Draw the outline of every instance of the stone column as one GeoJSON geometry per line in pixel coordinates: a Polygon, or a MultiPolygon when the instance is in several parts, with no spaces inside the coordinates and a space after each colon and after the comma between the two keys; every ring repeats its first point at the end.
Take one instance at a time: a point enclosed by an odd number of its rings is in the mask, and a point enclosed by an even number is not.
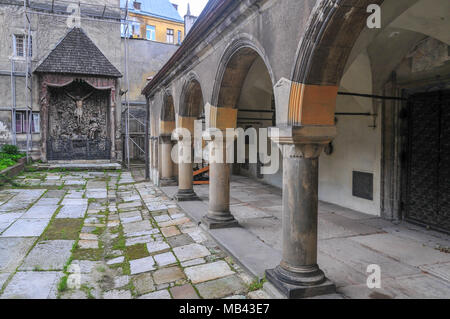
{"type": "Polygon", "coordinates": [[[183,140],[182,136],[179,136],[178,139],[179,154],[178,173],[178,191],[174,198],[175,200],[180,201],[194,201],[199,199],[194,191],[193,186],[193,156],[192,141],[183,140]],[[183,160],[182,149],[187,150],[189,149],[191,153],[190,161],[183,160]]]}
{"type": "Polygon", "coordinates": [[[270,137],[282,147],[283,157],[283,205],[282,222],[283,244],[283,258],[279,266],[266,272],[267,279],[289,298],[300,298],[336,292],[334,284],[326,278],[323,272],[317,264],[318,214],[318,163],[319,157],[324,148],[334,137],[336,133],[336,128],[331,126],[293,127],[279,129],[278,134],[276,129],[271,129],[270,137]]]}
{"type": "MultiPolygon", "coordinates": [[[[209,155],[210,166],[209,175],[210,179],[209,194],[209,209],[207,214],[203,217],[202,221],[209,229],[228,228],[238,226],[238,222],[233,216],[230,211],[230,181],[231,167],[226,160],[227,147],[225,141],[216,141],[214,136],[205,136],[205,140],[209,141],[210,149],[210,157],[209,155]]],[[[233,143],[231,147],[235,147],[233,143]]]]}
{"type": "Polygon", "coordinates": [[[171,136],[164,135],[160,136],[161,148],[161,173],[160,186],[170,186],[175,185],[174,171],[174,167],[172,159],[172,149],[173,145],[171,140],[171,136]]]}

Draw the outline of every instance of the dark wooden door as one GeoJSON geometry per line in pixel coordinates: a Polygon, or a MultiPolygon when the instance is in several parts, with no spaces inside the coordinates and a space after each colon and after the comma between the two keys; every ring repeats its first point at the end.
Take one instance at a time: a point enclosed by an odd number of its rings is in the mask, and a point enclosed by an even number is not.
{"type": "Polygon", "coordinates": [[[418,94],[411,97],[408,103],[409,115],[408,169],[407,184],[407,195],[405,217],[406,219],[435,229],[450,232],[450,132],[449,128],[450,112],[450,95],[448,91],[444,92],[439,92],[418,94]]]}

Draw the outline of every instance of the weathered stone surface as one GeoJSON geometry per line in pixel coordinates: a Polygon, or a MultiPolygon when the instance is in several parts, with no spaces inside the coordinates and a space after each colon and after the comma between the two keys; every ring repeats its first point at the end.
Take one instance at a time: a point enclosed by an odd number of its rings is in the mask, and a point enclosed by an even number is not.
{"type": "Polygon", "coordinates": [[[113,265],[123,263],[125,258],[123,257],[125,256],[122,256],[115,258],[108,261],[107,262],[108,265],[113,265]]]}
{"type": "Polygon", "coordinates": [[[153,228],[149,221],[146,220],[124,224],[123,227],[124,233],[128,236],[135,236],[135,234],[139,234],[139,233],[152,230],[153,228]]]}
{"type": "Polygon", "coordinates": [[[70,240],[52,240],[38,243],[31,251],[25,259],[23,264],[19,269],[23,271],[30,270],[62,270],[69,259],[71,255],[71,251],[75,242],[76,241],[70,240]]]}
{"type": "Polygon", "coordinates": [[[164,214],[156,216],[153,217],[155,221],[159,223],[159,222],[163,222],[171,220],[171,219],[168,214],[164,214]]]}
{"type": "Polygon", "coordinates": [[[152,277],[150,273],[145,273],[134,276],[132,280],[137,294],[140,295],[146,294],[154,291],[155,289],[154,283],[152,277]]]}
{"type": "Polygon", "coordinates": [[[68,272],[71,273],[75,273],[90,274],[93,270],[101,265],[101,262],[96,261],[82,260],[74,260],[68,268],[68,272]]]}
{"type": "Polygon", "coordinates": [[[98,236],[94,234],[85,233],[81,233],[79,237],[82,240],[98,240],[98,236]]]}
{"type": "Polygon", "coordinates": [[[259,290],[255,291],[248,293],[248,297],[251,299],[271,299],[271,297],[263,290],[259,290]]]}
{"type": "Polygon", "coordinates": [[[199,244],[192,244],[188,245],[174,248],[173,250],[175,254],[180,261],[181,262],[185,261],[199,258],[204,257],[210,255],[210,251],[205,247],[199,244]]]}
{"type": "Polygon", "coordinates": [[[206,261],[202,258],[198,258],[196,259],[190,260],[183,262],[181,262],[182,267],[188,267],[197,265],[202,264],[204,264],[206,261]]]}
{"type": "Polygon", "coordinates": [[[129,281],[129,276],[122,276],[114,278],[114,288],[120,288],[125,286],[128,285],[129,281]]]}
{"type": "Polygon", "coordinates": [[[198,295],[194,289],[190,284],[187,284],[182,286],[178,286],[170,288],[170,291],[173,297],[173,299],[199,299],[198,295]]]}
{"type": "Polygon", "coordinates": [[[79,240],[78,243],[79,248],[84,249],[95,249],[99,248],[99,242],[96,240],[79,240]]]}
{"type": "Polygon", "coordinates": [[[7,229],[0,237],[35,237],[40,236],[46,227],[50,220],[48,219],[30,219],[20,218],[7,229]]]}
{"type": "Polygon", "coordinates": [[[190,236],[186,234],[183,234],[179,235],[168,238],[167,239],[168,242],[172,248],[189,245],[189,244],[193,244],[194,242],[190,236]]]}
{"type": "Polygon", "coordinates": [[[57,218],[83,218],[85,215],[87,208],[87,206],[83,206],[79,205],[80,206],[75,206],[71,205],[71,206],[66,205],[61,208],[56,217],[57,218]]]}
{"type": "Polygon", "coordinates": [[[177,262],[176,258],[175,257],[172,252],[166,252],[166,253],[155,255],[154,258],[156,262],[160,267],[173,264],[177,262]]]}
{"type": "Polygon", "coordinates": [[[103,298],[111,300],[112,299],[120,299],[118,300],[126,299],[130,299],[132,298],[131,293],[129,290],[113,290],[105,293],[103,298]]]}
{"type": "Polygon", "coordinates": [[[159,291],[158,291],[144,295],[138,298],[139,299],[172,299],[168,290],[161,290],[159,291]]]}
{"type": "Polygon", "coordinates": [[[13,272],[22,261],[26,254],[33,244],[37,238],[0,238],[0,272],[13,272]]]}
{"type": "Polygon", "coordinates": [[[232,271],[227,263],[223,261],[217,261],[217,262],[206,264],[191,267],[184,269],[187,276],[194,284],[216,279],[228,276],[234,274],[234,271],[232,271]]]}
{"type": "Polygon", "coordinates": [[[126,246],[132,246],[138,244],[144,244],[149,243],[154,241],[154,240],[151,235],[145,235],[147,236],[143,236],[128,238],[126,240],[126,246]]]}
{"type": "Polygon", "coordinates": [[[0,273],[0,291],[3,285],[7,280],[11,274],[12,273],[0,273]]]}
{"type": "Polygon", "coordinates": [[[149,253],[154,253],[166,250],[170,248],[170,247],[166,242],[160,241],[156,241],[148,243],[147,244],[147,249],[149,253]]]}
{"type": "Polygon", "coordinates": [[[88,206],[88,199],[84,198],[75,198],[77,199],[71,198],[65,198],[61,203],[61,205],[66,206],[88,206]]]}
{"type": "MultiPolygon", "coordinates": [[[[374,251],[365,247],[350,239],[344,238],[338,238],[334,239],[330,239],[324,242],[319,242],[319,250],[336,259],[351,268],[348,278],[346,280],[349,285],[353,280],[348,281],[351,277],[357,279],[356,274],[352,274],[352,270],[361,274],[365,275],[367,270],[367,266],[371,264],[377,264],[383,269],[382,276],[388,274],[391,276],[400,276],[414,274],[420,271],[416,268],[405,265],[385,256],[383,253],[374,251]],[[349,253],[353,257],[349,258],[349,253]]],[[[341,267],[342,270],[345,270],[341,267]]]]}
{"type": "Polygon", "coordinates": [[[174,226],[169,226],[171,227],[167,227],[161,228],[161,230],[162,234],[166,237],[170,237],[175,236],[180,234],[180,231],[174,226]]]}
{"type": "Polygon", "coordinates": [[[50,219],[53,215],[57,209],[59,207],[56,205],[35,205],[27,211],[24,215],[23,218],[34,219],[50,219]]]}
{"type": "Polygon", "coordinates": [[[183,218],[175,219],[169,221],[158,223],[160,227],[165,227],[176,226],[184,224],[190,222],[190,220],[186,217],[183,218]]]}
{"type": "Polygon", "coordinates": [[[56,299],[56,286],[63,274],[60,272],[45,271],[47,272],[17,272],[7,286],[1,298],[4,299],[56,299]]]}
{"type": "Polygon", "coordinates": [[[177,281],[177,280],[185,278],[185,276],[181,268],[177,267],[171,267],[167,268],[163,268],[158,270],[153,273],[153,278],[155,283],[158,284],[163,284],[177,281]]]}
{"type": "Polygon", "coordinates": [[[6,213],[4,214],[0,214],[0,233],[1,233],[13,223],[23,215],[23,213],[6,213]]]}
{"type": "Polygon", "coordinates": [[[131,274],[137,274],[147,272],[155,269],[155,263],[152,257],[148,257],[140,259],[134,260],[129,261],[130,265],[131,274]]]}
{"type": "Polygon", "coordinates": [[[196,287],[203,298],[210,299],[216,299],[225,297],[230,295],[243,293],[246,291],[246,287],[240,279],[236,276],[231,276],[223,278],[206,282],[196,285],[196,287]]]}
{"type": "Polygon", "coordinates": [[[437,263],[450,262],[450,254],[446,254],[437,250],[424,246],[418,242],[402,238],[389,234],[379,234],[375,235],[355,237],[350,240],[357,242],[397,260],[413,266],[427,265],[437,263]],[[420,254],[416,253],[420,250],[420,254]]]}

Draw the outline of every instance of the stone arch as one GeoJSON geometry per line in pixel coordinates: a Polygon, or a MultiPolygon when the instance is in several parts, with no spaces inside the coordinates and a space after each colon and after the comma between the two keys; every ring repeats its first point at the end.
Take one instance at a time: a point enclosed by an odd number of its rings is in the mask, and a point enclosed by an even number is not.
{"type": "Polygon", "coordinates": [[[252,64],[258,57],[262,59],[270,76],[273,87],[275,85],[273,72],[268,59],[262,46],[250,35],[246,34],[242,34],[232,40],[232,42],[225,50],[220,61],[215,80],[211,102],[213,106],[222,107],[229,107],[224,99],[228,95],[229,103],[238,99],[241,87],[247,73],[252,64]],[[234,82],[232,87],[222,91],[224,81],[227,82],[234,82]],[[238,72],[237,77],[233,77],[233,73],[238,72]]]}
{"type": "Polygon", "coordinates": [[[364,0],[355,5],[353,0],[322,0],[317,2],[311,15],[307,30],[299,46],[292,74],[292,81],[289,97],[287,119],[285,119],[289,125],[299,126],[310,125],[334,125],[335,106],[339,84],[344,72],[346,64],[354,45],[365,26],[368,16],[367,9],[368,5],[373,4],[381,5],[385,0],[364,0]]]}
{"type": "Polygon", "coordinates": [[[166,122],[174,122],[175,120],[175,108],[173,96],[170,92],[171,91],[165,91],[164,94],[163,99],[163,103],[161,111],[161,115],[160,120],[166,122]]]}
{"type": "Polygon", "coordinates": [[[311,85],[334,86],[338,85],[343,73],[348,58],[355,43],[366,24],[368,16],[367,7],[371,4],[376,4],[381,5],[385,0],[368,0],[360,1],[356,6],[352,0],[321,0],[316,5],[313,11],[310,19],[308,28],[300,44],[297,55],[292,75],[292,80],[298,83],[311,85]]]}
{"type": "Polygon", "coordinates": [[[182,117],[189,117],[198,118],[203,115],[204,109],[204,100],[203,93],[199,78],[196,73],[192,72],[187,75],[187,76],[182,89],[180,100],[180,105],[178,115],[182,117]]]}

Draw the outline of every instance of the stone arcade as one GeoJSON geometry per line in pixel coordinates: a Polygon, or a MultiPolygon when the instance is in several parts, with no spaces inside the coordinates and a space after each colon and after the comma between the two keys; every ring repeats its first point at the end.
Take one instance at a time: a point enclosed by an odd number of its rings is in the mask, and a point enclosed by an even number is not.
{"type": "MultiPolygon", "coordinates": [[[[446,232],[450,231],[449,138],[448,132],[450,59],[449,54],[449,2],[445,0],[374,0],[362,1],[340,0],[253,0],[245,1],[211,0],[178,51],[143,90],[149,104],[151,141],[148,173],[155,183],[178,180],[179,189],[176,198],[183,200],[198,198],[192,186],[192,164],[174,164],[169,154],[173,141],[169,137],[175,126],[193,131],[193,121],[199,118],[204,119],[205,128],[259,128],[278,127],[281,134],[271,138],[282,150],[283,166],[278,173],[266,177],[258,173],[262,164],[214,164],[210,166],[209,210],[203,220],[209,229],[237,226],[237,222],[230,211],[230,172],[282,188],[282,261],[275,269],[266,271],[268,280],[288,297],[304,297],[333,292],[335,288],[318,265],[318,200],[394,221],[410,221],[446,232]],[[382,14],[381,29],[367,28],[368,5],[380,4],[382,14]],[[433,105],[429,111],[423,105],[433,105]]],[[[178,141],[178,148],[188,141],[178,141]]]]}

